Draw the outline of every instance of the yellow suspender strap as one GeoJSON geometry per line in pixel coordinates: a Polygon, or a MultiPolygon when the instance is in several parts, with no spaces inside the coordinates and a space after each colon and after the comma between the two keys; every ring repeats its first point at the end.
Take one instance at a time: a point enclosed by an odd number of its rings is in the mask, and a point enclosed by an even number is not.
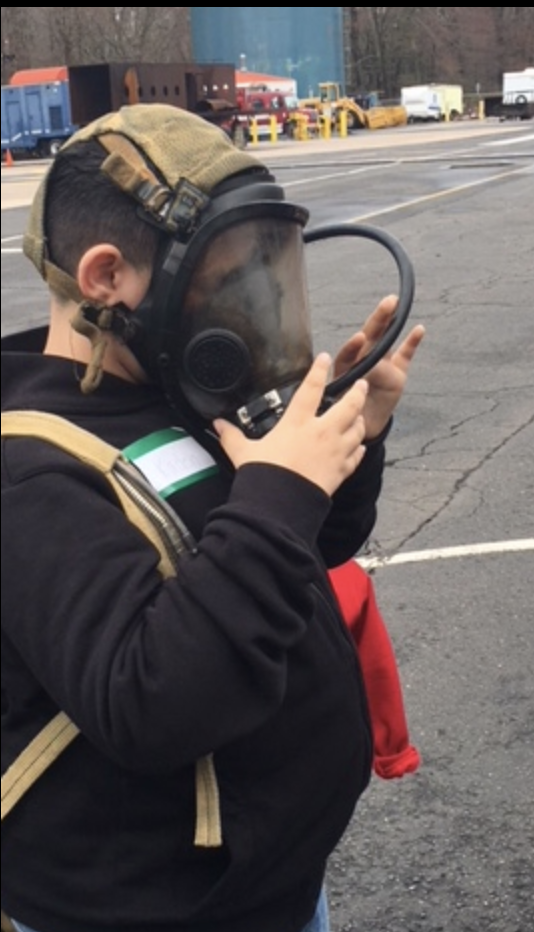
{"type": "Polygon", "coordinates": [[[50,765],[78,734],[79,730],[64,712],[60,712],[43,728],[22,752],[2,777],[1,819],[4,819],[30,786],[41,776],[50,765]]]}
{"type": "Polygon", "coordinates": [[[11,921],[7,915],[6,915],[2,909],[0,912],[0,926],[1,932],[16,932],[16,931],[11,921]]]}
{"type": "Polygon", "coordinates": [[[166,578],[176,573],[161,545],[161,540],[158,532],[148,517],[127,493],[117,479],[113,472],[115,465],[122,457],[120,451],[88,431],[78,427],[61,417],[44,412],[28,411],[13,411],[1,413],[2,436],[26,436],[49,442],[69,453],[80,461],[102,473],[113,489],[128,519],[142,531],[160,553],[160,572],[166,578]]]}
{"type": "MultiPolygon", "coordinates": [[[[1,413],[2,436],[32,437],[52,443],[103,474],[115,492],[127,517],[153,544],[160,554],[159,569],[164,579],[176,574],[162,542],[159,530],[117,479],[113,471],[121,455],[120,451],[94,435],[58,416],[36,411],[14,411],[1,413]]],[[[61,711],[42,730],[21,753],[2,777],[2,820],[30,787],[79,733],[79,728],[61,711]]],[[[196,782],[197,816],[195,845],[205,847],[217,847],[222,845],[219,795],[213,759],[211,755],[196,762],[196,782]]]]}

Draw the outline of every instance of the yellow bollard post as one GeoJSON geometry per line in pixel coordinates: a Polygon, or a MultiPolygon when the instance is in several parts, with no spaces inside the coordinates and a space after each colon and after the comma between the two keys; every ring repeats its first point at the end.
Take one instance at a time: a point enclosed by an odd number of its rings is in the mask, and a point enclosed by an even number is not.
{"type": "Polygon", "coordinates": [[[307,125],[308,121],[306,116],[303,114],[299,114],[297,117],[296,133],[295,134],[297,141],[306,141],[308,138],[307,125]]]}
{"type": "Polygon", "coordinates": [[[482,99],[478,101],[478,119],[481,120],[485,118],[485,103],[483,99],[482,99]]]}
{"type": "Polygon", "coordinates": [[[348,136],[348,130],[347,113],[345,109],[340,109],[338,113],[339,123],[339,133],[340,137],[345,138],[348,136]]]}
{"type": "Polygon", "coordinates": [[[277,120],[275,114],[270,114],[270,141],[273,143],[277,142],[278,138],[278,125],[277,120]]]}
{"type": "Polygon", "coordinates": [[[257,120],[254,116],[250,120],[250,140],[252,144],[258,144],[259,137],[258,132],[258,127],[257,120]]]}
{"type": "Polygon", "coordinates": [[[320,115],[320,121],[321,135],[323,139],[328,140],[331,138],[331,120],[329,116],[320,115]]]}

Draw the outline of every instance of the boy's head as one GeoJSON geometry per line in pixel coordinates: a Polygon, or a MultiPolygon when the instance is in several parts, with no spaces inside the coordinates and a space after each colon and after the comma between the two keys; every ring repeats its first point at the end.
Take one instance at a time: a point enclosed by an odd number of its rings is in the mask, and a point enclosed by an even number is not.
{"type": "Polygon", "coordinates": [[[265,174],[267,170],[256,158],[237,149],[223,131],[205,120],[179,108],[162,104],[138,104],[105,115],[78,131],[65,143],[42,182],[32,205],[23,245],[24,252],[58,297],[82,300],[75,283],[78,263],[85,250],[99,241],[112,241],[134,265],[151,266],[161,233],[166,233],[163,214],[170,197],[166,199],[165,192],[172,192],[183,178],[208,197],[216,186],[236,175],[265,174]]]}
{"type": "Polygon", "coordinates": [[[218,416],[231,416],[251,399],[307,370],[311,357],[302,232],[309,212],[286,202],[283,191],[256,157],[237,149],[222,130],[200,117],[166,104],[137,104],[104,116],[76,133],[59,152],[33,203],[23,249],[46,281],[57,303],[77,306],[71,325],[92,343],[92,357],[81,385],[83,392],[93,391],[101,380],[103,355],[111,340],[126,344],[145,374],[163,389],[170,402],[206,422],[218,416]],[[94,282],[95,256],[118,260],[136,286],[117,291],[103,286],[87,287],[94,282]]]}

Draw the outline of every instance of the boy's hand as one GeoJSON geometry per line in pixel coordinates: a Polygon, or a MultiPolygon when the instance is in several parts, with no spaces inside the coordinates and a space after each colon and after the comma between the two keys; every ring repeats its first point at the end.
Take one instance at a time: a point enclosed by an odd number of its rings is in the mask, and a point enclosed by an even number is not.
{"type": "Polygon", "coordinates": [[[317,414],[326,387],[331,360],[328,354],[322,352],[316,358],[307,375],[295,393],[281,419],[268,434],[257,440],[248,439],[237,426],[219,418],[213,423],[222,447],[236,469],[247,463],[258,462],[280,466],[290,470],[316,484],[329,496],[356,470],[366,452],[362,444],[365,428],[362,412],[367,394],[367,381],[359,380],[333,405],[322,416],[317,414]]]}
{"type": "MultiPolygon", "coordinates": [[[[363,411],[366,425],[365,439],[370,440],[379,435],[387,424],[400,399],[406,383],[410,364],[425,334],[423,325],[416,325],[398,347],[389,351],[367,374],[365,378],[369,385],[369,391],[363,411]]],[[[334,362],[334,378],[344,374],[360,360],[365,357],[383,335],[395,313],[398,301],[396,295],[390,295],[382,300],[363,326],[342,348],[337,355],[334,362]]]]}

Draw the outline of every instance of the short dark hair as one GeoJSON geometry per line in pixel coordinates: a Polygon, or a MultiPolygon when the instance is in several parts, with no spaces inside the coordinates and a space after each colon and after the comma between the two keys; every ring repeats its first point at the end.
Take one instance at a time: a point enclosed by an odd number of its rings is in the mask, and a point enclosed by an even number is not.
{"type": "Polygon", "coordinates": [[[137,202],[118,188],[100,168],[107,153],[97,141],[75,143],[57,155],[50,174],[44,222],[48,257],[56,265],[75,278],[80,258],[88,248],[102,242],[110,243],[120,250],[126,261],[137,268],[152,268],[162,234],[149,223],[141,219],[137,202]]]}

